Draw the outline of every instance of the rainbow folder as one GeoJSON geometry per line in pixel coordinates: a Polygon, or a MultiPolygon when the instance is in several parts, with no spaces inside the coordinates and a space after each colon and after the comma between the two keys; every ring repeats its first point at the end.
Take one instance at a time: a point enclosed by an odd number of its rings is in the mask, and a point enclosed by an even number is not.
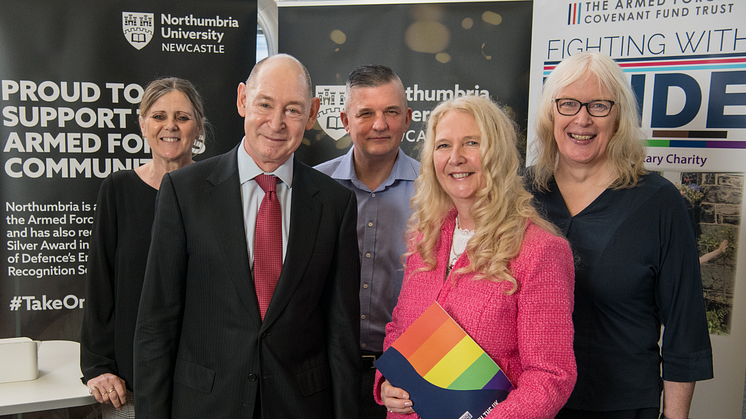
{"type": "Polygon", "coordinates": [[[443,309],[438,303],[434,302],[386,351],[375,363],[376,367],[393,386],[402,388],[409,393],[415,411],[422,419],[467,419],[484,417],[492,408],[505,399],[513,387],[501,369],[443,309]]]}

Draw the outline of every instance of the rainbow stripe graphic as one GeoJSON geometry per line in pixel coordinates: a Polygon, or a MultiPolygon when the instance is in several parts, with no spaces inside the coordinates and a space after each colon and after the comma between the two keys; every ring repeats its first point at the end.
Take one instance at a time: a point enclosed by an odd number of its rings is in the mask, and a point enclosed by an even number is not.
{"type": "MultiPolygon", "coordinates": [[[[741,70],[746,69],[746,53],[705,54],[680,56],[663,56],[628,58],[616,58],[615,60],[625,73],[651,73],[677,71],[708,70],[712,71],[733,70],[741,70]]],[[[543,74],[546,78],[561,61],[545,61],[543,65],[543,74]]],[[[640,46],[636,44],[634,40],[628,38],[627,53],[631,50],[640,52],[640,46]]]]}
{"type": "Polygon", "coordinates": [[[478,417],[506,398],[513,386],[497,365],[456,323],[436,301],[403,333],[375,364],[390,383],[409,392],[415,411],[423,418],[460,418],[468,411],[473,417],[478,417]]]}

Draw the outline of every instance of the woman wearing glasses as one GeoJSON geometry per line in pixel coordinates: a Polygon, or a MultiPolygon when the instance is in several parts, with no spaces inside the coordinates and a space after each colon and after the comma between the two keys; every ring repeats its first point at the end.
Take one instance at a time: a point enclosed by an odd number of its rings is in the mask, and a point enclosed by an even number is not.
{"type": "Polygon", "coordinates": [[[540,210],[563,231],[570,242],[576,257],[576,277],[574,321],[575,331],[574,347],[578,370],[577,384],[569,400],[557,418],[658,419],[661,389],[664,394],[662,417],[673,419],[687,418],[695,381],[713,378],[711,350],[705,314],[696,243],[681,195],[673,184],[643,168],[644,152],[635,97],[620,67],[611,59],[600,53],[577,53],[559,64],[547,79],[537,114],[537,160],[531,171],[533,192],[540,210]],[[662,324],[665,328],[661,353],[658,346],[662,324]]]}

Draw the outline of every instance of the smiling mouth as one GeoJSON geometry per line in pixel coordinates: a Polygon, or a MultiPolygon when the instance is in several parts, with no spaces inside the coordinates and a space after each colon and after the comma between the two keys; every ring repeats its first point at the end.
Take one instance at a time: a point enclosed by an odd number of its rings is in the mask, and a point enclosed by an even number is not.
{"type": "Polygon", "coordinates": [[[260,134],[266,141],[273,142],[284,142],[288,140],[286,138],[274,136],[266,134],[260,134]]]}
{"type": "Polygon", "coordinates": [[[164,137],[160,139],[163,140],[161,141],[172,143],[172,142],[176,142],[180,141],[180,138],[172,137],[164,137]]]}
{"type": "Polygon", "coordinates": [[[454,173],[450,175],[456,179],[461,179],[469,176],[474,173],[454,173]]]}
{"type": "Polygon", "coordinates": [[[590,139],[594,137],[594,135],[585,135],[569,134],[570,137],[577,140],[584,141],[590,140],[590,139]]]}

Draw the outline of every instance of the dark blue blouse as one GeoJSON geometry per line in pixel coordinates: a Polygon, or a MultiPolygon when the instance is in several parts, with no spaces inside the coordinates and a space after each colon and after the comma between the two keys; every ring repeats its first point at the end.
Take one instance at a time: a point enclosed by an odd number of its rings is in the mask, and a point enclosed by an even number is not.
{"type": "Polygon", "coordinates": [[[701,282],[697,247],[683,199],[676,187],[667,180],[655,174],[647,174],[635,188],[617,190],[607,189],[580,213],[571,217],[556,183],[552,180],[549,193],[533,191],[538,210],[559,227],[571,244],[576,259],[575,306],[573,317],[575,332],[574,346],[578,369],[578,381],[566,407],[571,409],[602,411],[658,407],[662,386],[661,375],[667,381],[688,382],[713,378],[712,357],[701,282]],[[664,327],[662,353],[658,346],[662,323],[664,327]]]}

